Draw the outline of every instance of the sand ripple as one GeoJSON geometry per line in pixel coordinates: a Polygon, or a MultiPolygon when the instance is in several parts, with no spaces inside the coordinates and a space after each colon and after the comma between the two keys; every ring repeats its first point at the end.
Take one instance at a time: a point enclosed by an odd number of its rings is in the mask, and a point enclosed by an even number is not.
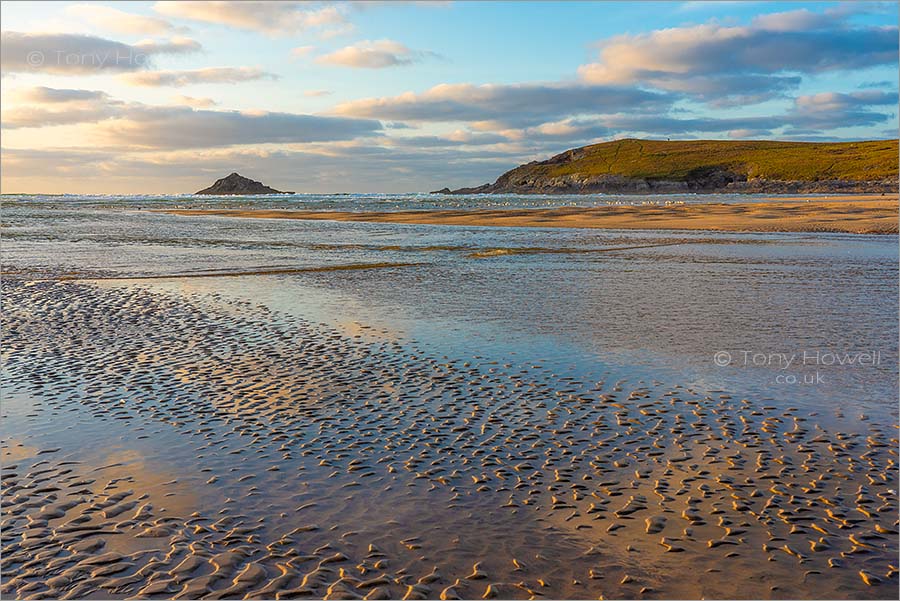
{"type": "Polygon", "coordinates": [[[798,410],[669,383],[618,379],[580,380],[534,365],[432,357],[408,342],[362,338],[227,298],[154,292],[146,287],[39,282],[29,286],[10,278],[4,281],[4,394],[31,401],[32,438],[4,438],[2,594],[17,598],[302,598],[357,599],[758,597],[894,598],[897,586],[897,434],[871,421],[857,431],[830,430],[798,410]],[[116,444],[151,449],[173,462],[163,478],[134,470],[130,461],[92,462],[89,447],[106,444],[115,435],[116,444]],[[99,439],[74,444],[71,423],[84,424],[99,439]]]}

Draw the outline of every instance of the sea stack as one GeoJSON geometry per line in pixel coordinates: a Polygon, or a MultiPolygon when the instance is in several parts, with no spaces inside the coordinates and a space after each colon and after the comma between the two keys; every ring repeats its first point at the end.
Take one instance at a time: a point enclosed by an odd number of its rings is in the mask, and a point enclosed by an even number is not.
{"type": "Polygon", "coordinates": [[[285,192],[273,189],[257,181],[242,176],[235,172],[226,177],[218,180],[211,186],[195,193],[201,195],[245,195],[268,194],[290,194],[293,192],[285,192]]]}

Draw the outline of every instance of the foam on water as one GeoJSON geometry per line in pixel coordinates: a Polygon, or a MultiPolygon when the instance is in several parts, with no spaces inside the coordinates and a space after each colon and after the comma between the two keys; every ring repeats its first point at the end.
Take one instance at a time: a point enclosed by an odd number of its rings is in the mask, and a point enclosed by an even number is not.
{"type": "Polygon", "coordinates": [[[332,211],[391,211],[457,209],[513,209],[604,206],[611,205],[649,205],[765,202],[775,198],[804,198],[810,195],[740,194],[590,194],[586,195],[568,194],[549,195],[493,194],[457,195],[414,193],[393,194],[385,193],[348,193],[344,194],[298,194],[219,196],[187,194],[165,195],[150,195],[2,194],[2,202],[52,206],[61,205],[102,208],[144,209],[237,208],[292,209],[332,211]]]}

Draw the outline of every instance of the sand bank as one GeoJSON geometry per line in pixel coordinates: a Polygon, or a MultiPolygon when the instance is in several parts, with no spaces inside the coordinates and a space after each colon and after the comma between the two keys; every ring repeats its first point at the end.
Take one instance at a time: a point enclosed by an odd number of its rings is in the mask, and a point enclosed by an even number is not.
{"type": "Polygon", "coordinates": [[[541,364],[438,357],[410,342],[369,341],[252,303],[138,286],[10,281],[2,283],[10,307],[0,317],[6,333],[4,399],[13,417],[27,410],[41,427],[3,436],[4,578],[0,591],[7,598],[353,599],[702,598],[895,598],[897,581],[896,436],[892,427],[868,421],[855,431],[822,427],[816,415],[715,390],[615,376],[563,378],[541,364]],[[75,422],[81,438],[55,434],[75,422]]]}
{"type": "Polygon", "coordinates": [[[883,234],[898,232],[898,200],[871,200],[822,201],[817,199],[754,203],[650,206],[607,206],[591,208],[578,207],[549,209],[406,211],[390,212],[326,212],[279,210],[250,210],[242,209],[220,210],[191,209],[164,211],[169,213],[183,215],[210,215],[252,218],[292,219],[474,226],[588,228],[605,229],[688,230],[787,232],[833,232],[883,234]]]}

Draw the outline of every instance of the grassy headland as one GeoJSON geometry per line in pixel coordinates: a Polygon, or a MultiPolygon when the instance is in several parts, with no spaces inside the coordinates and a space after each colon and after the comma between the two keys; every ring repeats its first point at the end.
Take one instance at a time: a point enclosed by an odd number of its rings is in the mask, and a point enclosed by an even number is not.
{"type": "Polygon", "coordinates": [[[505,173],[492,184],[452,191],[456,193],[585,193],[620,192],[624,193],[705,192],[759,192],[782,193],[811,192],[885,192],[897,190],[898,166],[898,140],[831,143],[764,141],[665,141],[624,139],[569,150],[544,161],[527,163],[505,173]]]}

